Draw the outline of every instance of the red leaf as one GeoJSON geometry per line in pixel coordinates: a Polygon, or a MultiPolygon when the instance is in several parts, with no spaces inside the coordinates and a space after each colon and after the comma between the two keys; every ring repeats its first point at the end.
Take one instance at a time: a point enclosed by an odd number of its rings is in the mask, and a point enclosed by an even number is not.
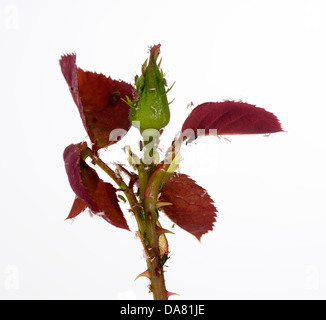
{"type": "Polygon", "coordinates": [[[130,129],[129,112],[129,105],[120,99],[125,99],[127,95],[132,100],[134,87],[123,81],[112,80],[109,76],[108,78],[102,74],[84,71],[76,66],[76,54],[63,55],[60,61],[61,70],[66,80],[73,98],[77,106],[85,128],[91,140],[95,145],[95,150],[105,147],[114,143],[121,139],[110,139],[110,135],[114,129],[121,129],[120,133],[122,136],[130,129]]]}
{"type": "Polygon", "coordinates": [[[263,134],[283,131],[279,121],[274,114],[256,106],[241,102],[227,101],[211,103],[213,102],[204,103],[198,106],[192,111],[183,124],[182,131],[183,132],[187,129],[192,129],[196,135],[198,129],[204,130],[205,135],[209,135],[209,129],[216,129],[216,134],[219,135],[254,134],[263,134]]]}
{"type": "Polygon", "coordinates": [[[216,209],[211,198],[207,193],[207,191],[198,185],[185,174],[173,174],[170,179],[166,181],[161,190],[160,201],[168,202],[173,204],[162,207],[162,209],[168,217],[180,227],[194,235],[199,241],[202,235],[213,229],[213,224],[216,218],[216,209]]]}
{"type": "Polygon", "coordinates": [[[89,208],[95,212],[99,212],[100,210],[96,204],[93,200],[89,192],[84,184],[81,169],[81,157],[80,155],[83,149],[87,148],[86,143],[84,144],[72,144],[67,147],[64,151],[63,158],[64,156],[65,167],[72,190],[74,191],[77,197],[81,199],[86,203],[89,208]]]}
{"type": "Polygon", "coordinates": [[[71,219],[75,217],[85,210],[87,207],[86,203],[81,199],[76,196],[76,197],[73,204],[70,212],[67,218],[65,219],[71,219]]]}
{"type": "Polygon", "coordinates": [[[64,158],[66,170],[70,184],[77,197],[69,214],[67,219],[75,217],[85,209],[81,201],[95,213],[96,213],[113,225],[117,227],[129,230],[127,223],[120,208],[116,194],[116,189],[109,183],[105,182],[99,178],[95,170],[88,166],[88,165],[82,158],[81,154],[87,147],[85,143],[83,144],[73,144],[67,147],[64,152],[64,158]]]}

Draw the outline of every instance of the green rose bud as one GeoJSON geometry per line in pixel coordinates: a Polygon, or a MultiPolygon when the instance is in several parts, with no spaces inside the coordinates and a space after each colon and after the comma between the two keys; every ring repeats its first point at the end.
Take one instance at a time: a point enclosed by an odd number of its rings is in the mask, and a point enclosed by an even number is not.
{"type": "Polygon", "coordinates": [[[129,118],[131,123],[134,121],[139,121],[138,125],[141,133],[143,133],[146,129],[147,132],[153,129],[158,131],[167,125],[170,119],[170,115],[169,104],[167,98],[167,92],[170,91],[165,89],[166,85],[166,81],[163,76],[163,72],[160,68],[160,63],[157,65],[157,59],[160,52],[160,44],[153,46],[150,50],[150,57],[147,64],[147,59],[142,67],[142,74],[135,77],[135,84],[138,97],[133,101],[128,101],[130,108],[129,118]]]}

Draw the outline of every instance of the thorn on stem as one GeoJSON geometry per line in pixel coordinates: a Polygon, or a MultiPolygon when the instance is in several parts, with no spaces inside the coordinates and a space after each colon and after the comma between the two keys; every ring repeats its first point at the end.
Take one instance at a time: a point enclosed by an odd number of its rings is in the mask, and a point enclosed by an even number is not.
{"type": "Polygon", "coordinates": [[[141,277],[148,277],[146,278],[150,279],[150,273],[148,269],[147,270],[139,274],[134,280],[134,281],[141,277]]]}
{"type": "Polygon", "coordinates": [[[157,233],[159,236],[166,233],[174,234],[175,233],[171,231],[158,226],[156,227],[157,233]]]}
{"type": "Polygon", "coordinates": [[[166,291],[168,300],[169,298],[169,297],[173,295],[176,295],[181,296],[177,293],[173,293],[173,292],[166,291]]]}
{"type": "Polygon", "coordinates": [[[174,205],[172,203],[168,202],[164,202],[158,201],[156,204],[156,208],[160,208],[164,206],[174,205]]]}

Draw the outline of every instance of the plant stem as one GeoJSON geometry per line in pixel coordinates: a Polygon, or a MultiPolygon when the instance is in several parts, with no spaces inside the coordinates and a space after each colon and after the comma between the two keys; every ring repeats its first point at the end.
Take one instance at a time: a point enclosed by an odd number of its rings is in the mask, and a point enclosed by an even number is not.
{"type": "Polygon", "coordinates": [[[145,216],[145,223],[146,229],[140,232],[146,253],[148,255],[147,264],[151,282],[151,290],[153,293],[154,300],[168,300],[168,295],[165,284],[163,265],[161,264],[161,260],[159,244],[158,224],[158,218],[156,206],[160,189],[167,178],[171,176],[177,165],[173,162],[176,158],[177,154],[175,148],[175,143],[173,143],[170,152],[170,161],[165,164],[163,160],[159,165],[158,164],[148,179],[144,193],[143,205],[145,216]],[[171,173],[169,170],[172,161],[173,171],[171,173]]]}
{"type": "Polygon", "coordinates": [[[159,245],[158,236],[156,228],[156,221],[158,220],[152,217],[154,216],[150,215],[147,221],[147,228],[146,238],[148,242],[147,249],[147,255],[148,253],[147,261],[147,265],[150,276],[151,285],[150,288],[153,294],[154,300],[167,300],[167,291],[165,285],[164,272],[160,262],[161,260],[159,245]]]}
{"type": "Polygon", "coordinates": [[[93,162],[97,165],[112,178],[112,179],[120,188],[124,193],[130,205],[131,209],[134,213],[137,218],[141,213],[140,206],[140,205],[132,189],[128,187],[121,177],[117,176],[115,172],[105,163],[96,155],[92,153],[92,152],[89,148],[89,152],[88,154],[91,158],[93,162]]]}
{"type": "Polygon", "coordinates": [[[142,203],[142,206],[138,201],[136,196],[132,188],[128,187],[121,177],[117,175],[114,171],[95,154],[88,148],[87,155],[92,159],[93,163],[97,165],[112,178],[112,179],[120,188],[124,193],[129,203],[131,208],[135,215],[139,230],[139,235],[143,244],[146,255],[146,260],[151,283],[150,290],[152,291],[154,300],[168,300],[168,295],[165,284],[163,265],[161,263],[161,256],[159,242],[159,237],[162,233],[158,233],[158,218],[156,206],[158,196],[161,185],[164,178],[170,165],[162,163],[157,166],[149,177],[147,172],[142,163],[139,165],[138,170],[141,188],[140,200],[142,203]]]}
{"type": "Polygon", "coordinates": [[[157,231],[158,219],[156,208],[157,199],[161,184],[161,182],[165,172],[161,170],[161,167],[157,167],[151,175],[149,179],[145,190],[143,203],[144,207],[146,223],[146,228],[142,234],[145,249],[148,256],[147,260],[147,264],[150,276],[151,284],[151,290],[153,293],[154,300],[168,300],[167,291],[165,285],[163,266],[161,264],[161,259],[159,243],[159,235],[157,231]]]}

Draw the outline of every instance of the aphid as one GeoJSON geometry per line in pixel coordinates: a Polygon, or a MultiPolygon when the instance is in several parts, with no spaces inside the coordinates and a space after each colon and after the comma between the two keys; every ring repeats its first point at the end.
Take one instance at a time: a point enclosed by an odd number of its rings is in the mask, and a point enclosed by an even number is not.
{"type": "Polygon", "coordinates": [[[93,213],[89,207],[88,209],[88,213],[90,217],[93,217],[93,213]]]}
{"type": "Polygon", "coordinates": [[[156,115],[157,113],[157,109],[155,107],[151,106],[150,107],[155,113],[156,115]]]}
{"type": "Polygon", "coordinates": [[[164,265],[168,259],[168,255],[166,254],[164,254],[160,259],[160,266],[162,269],[164,265]]]}
{"type": "Polygon", "coordinates": [[[231,143],[231,138],[223,137],[223,140],[227,143],[231,143]]]}
{"type": "Polygon", "coordinates": [[[121,195],[119,193],[118,198],[121,199],[125,204],[127,200],[121,195]]]}
{"type": "Polygon", "coordinates": [[[105,216],[105,213],[103,212],[99,212],[95,214],[97,215],[95,216],[101,216],[99,217],[104,216],[105,216]]]}
{"type": "Polygon", "coordinates": [[[207,191],[205,189],[201,195],[202,199],[206,194],[207,196],[207,191]]]}
{"type": "Polygon", "coordinates": [[[193,101],[192,103],[191,101],[188,105],[187,103],[187,108],[192,108],[194,105],[193,101]]]}

